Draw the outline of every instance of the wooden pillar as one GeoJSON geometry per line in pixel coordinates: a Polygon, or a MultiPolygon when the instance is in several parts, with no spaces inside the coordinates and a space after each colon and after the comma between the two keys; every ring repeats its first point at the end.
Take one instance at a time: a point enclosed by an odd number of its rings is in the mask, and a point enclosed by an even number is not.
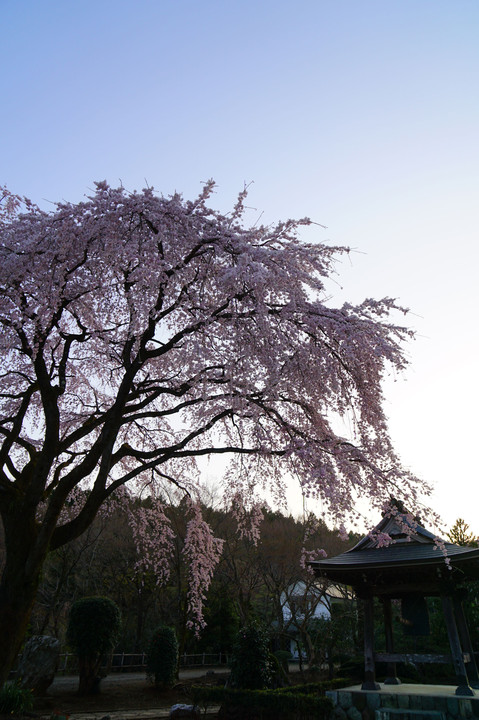
{"type": "Polygon", "coordinates": [[[474,655],[474,651],[470,637],[469,631],[463,608],[462,599],[458,593],[455,593],[452,598],[454,614],[460,641],[463,651],[468,654],[469,659],[464,662],[469,682],[472,688],[479,689],[479,677],[474,655]]]}
{"type": "MultiPolygon", "coordinates": [[[[386,597],[382,599],[383,606],[384,620],[386,647],[386,653],[394,653],[393,629],[392,624],[392,614],[391,599],[386,597]]],[[[396,662],[387,662],[387,676],[385,679],[384,684],[395,685],[401,684],[400,680],[397,676],[396,662]]]]}
{"type": "Polygon", "coordinates": [[[363,598],[364,614],[364,656],[365,664],[364,681],[361,687],[364,690],[376,690],[380,689],[380,685],[376,682],[375,675],[374,644],[374,617],[373,608],[374,598],[370,595],[363,598]]]}
{"type": "Polygon", "coordinates": [[[449,640],[454,667],[458,684],[455,694],[460,695],[472,696],[475,694],[469,684],[466,668],[464,664],[463,655],[454,613],[453,603],[450,596],[443,595],[441,597],[444,614],[449,640]]]}

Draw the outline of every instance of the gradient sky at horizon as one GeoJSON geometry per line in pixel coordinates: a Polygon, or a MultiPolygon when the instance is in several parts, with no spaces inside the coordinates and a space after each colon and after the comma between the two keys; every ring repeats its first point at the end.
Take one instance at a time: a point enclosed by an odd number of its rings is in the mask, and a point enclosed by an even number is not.
{"type": "Polygon", "coordinates": [[[340,263],[330,302],[359,301],[366,297],[395,296],[412,311],[406,320],[417,332],[417,338],[407,349],[412,364],[403,377],[386,382],[386,407],[395,444],[405,464],[437,488],[431,502],[449,528],[459,516],[479,535],[477,449],[479,301],[477,232],[479,224],[479,3],[475,0],[313,0],[282,1],[104,0],[0,0],[0,43],[2,111],[0,115],[0,183],[46,207],[61,199],[78,202],[98,179],[140,190],[147,182],[165,195],[177,190],[189,198],[201,192],[201,183],[212,176],[219,184],[212,205],[228,211],[245,182],[250,184],[251,219],[265,221],[307,216],[328,227],[308,229],[308,238],[352,247],[354,252],[340,263]]]}

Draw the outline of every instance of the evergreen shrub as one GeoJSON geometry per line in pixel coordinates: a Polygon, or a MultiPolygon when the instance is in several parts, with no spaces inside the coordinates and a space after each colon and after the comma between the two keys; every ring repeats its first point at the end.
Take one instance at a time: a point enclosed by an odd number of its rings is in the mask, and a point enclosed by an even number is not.
{"type": "Polygon", "coordinates": [[[230,666],[231,670],[229,683],[232,688],[243,689],[264,689],[272,686],[273,671],[267,631],[257,623],[251,623],[240,630],[234,644],[230,666]]]}
{"type": "Polygon", "coordinates": [[[108,651],[112,650],[117,640],[121,624],[121,616],[118,606],[111,599],[104,597],[89,597],[78,600],[73,604],[70,612],[67,630],[67,641],[69,645],[78,656],[80,680],[79,693],[88,694],[97,691],[100,679],[99,672],[103,655],[108,651]]]}
{"type": "Polygon", "coordinates": [[[6,682],[0,689],[0,713],[15,715],[20,715],[33,709],[33,695],[31,690],[27,688],[23,688],[18,682],[6,682]]]}
{"type": "Polygon", "coordinates": [[[327,720],[332,716],[333,704],[331,700],[315,692],[301,692],[299,686],[295,693],[286,689],[272,690],[243,690],[227,688],[193,686],[192,693],[194,703],[205,707],[209,704],[221,704],[220,717],[227,717],[231,712],[236,717],[248,718],[248,720],[259,717],[263,720],[294,720],[312,717],[316,720],[327,720]]]}
{"type": "Polygon", "coordinates": [[[166,687],[171,686],[174,682],[176,677],[178,664],[178,644],[175,632],[173,628],[166,626],[159,626],[153,634],[147,652],[147,676],[159,687],[166,687]]]}

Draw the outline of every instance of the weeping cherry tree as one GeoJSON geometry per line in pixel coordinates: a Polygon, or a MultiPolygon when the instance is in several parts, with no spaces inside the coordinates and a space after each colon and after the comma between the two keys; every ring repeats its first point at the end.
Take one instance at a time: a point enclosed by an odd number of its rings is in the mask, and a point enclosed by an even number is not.
{"type": "MultiPolygon", "coordinates": [[[[202,599],[222,547],[202,518],[195,491],[201,483],[200,457],[222,456],[230,461],[225,477],[225,492],[251,499],[259,489],[280,496],[289,477],[299,478],[303,494],[321,497],[337,522],[341,521],[361,497],[378,507],[391,493],[413,504],[424,487],[401,467],[387,432],[381,385],[384,374],[404,368],[403,344],[412,333],[393,320],[400,308],[390,299],[332,308],[324,287],[335,268],[335,260],[348,249],[301,240],[301,228],[308,220],[282,222],[272,226],[244,226],[244,191],[230,214],[223,215],[208,206],[214,184],[209,181],[196,201],[158,195],[152,188],[132,193],[100,182],[92,196],[77,204],[60,203],[49,213],[3,189],[0,224],[0,321],[1,325],[0,450],[0,512],[3,523],[5,558],[0,585],[0,683],[5,680],[22,643],[46,554],[81,535],[110,498],[128,487],[131,494],[146,488],[157,502],[158,529],[148,539],[165,578],[172,532],[161,509],[159,488],[171,485],[189,497],[185,554],[190,564],[189,604],[194,622],[201,622],[202,599]],[[337,432],[344,417],[351,436],[337,432]]],[[[134,531],[146,542],[138,516],[134,531]]]]}

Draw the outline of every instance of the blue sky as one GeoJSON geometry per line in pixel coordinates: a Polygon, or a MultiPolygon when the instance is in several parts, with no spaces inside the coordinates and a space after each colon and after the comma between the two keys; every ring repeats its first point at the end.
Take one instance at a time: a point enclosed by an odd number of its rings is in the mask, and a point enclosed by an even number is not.
{"type": "Polygon", "coordinates": [[[0,46],[2,111],[0,115],[0,181],[48,208],[48,201],[81,199],[100,178],[138,190],[147,182],[165,194],[178,190],[190,198],[201,190],[201,182],[213,176],[218,183],[215,207],[227,211],[245,182],[250,183],[251,221],[261,214],[263,222],[308,215],[328,228],[308,230],[308,237],[358,249],[338,267],[338,285],[332,285],[332,303],[387,295],[397,297],[415,313],[409,318],[419,337],[408,349],[412,365],[403,379],[388,383],[386,404],[396,445],[406,465],[437,487],[433,502],[449,527],[459,515],[479,534],[477,453],[479,384],[477,377],[479,289],[477,280],[479,208],[479,3],[475,0],[309,0],[283,1],[101,0],[0,0],[0,46]]]}

